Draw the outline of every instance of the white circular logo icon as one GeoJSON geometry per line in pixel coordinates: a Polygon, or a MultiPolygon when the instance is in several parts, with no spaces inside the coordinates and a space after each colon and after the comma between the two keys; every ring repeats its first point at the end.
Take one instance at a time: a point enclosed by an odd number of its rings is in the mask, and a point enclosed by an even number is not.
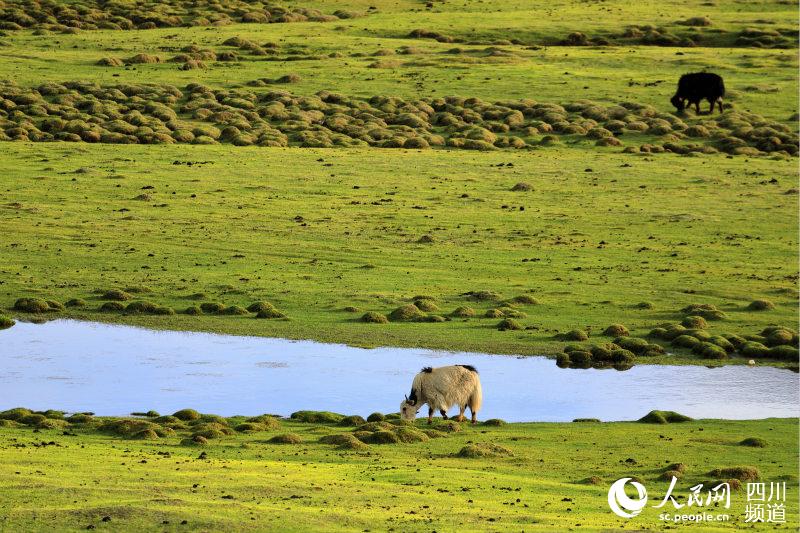
{"type": "Polygon", "coordinates": [[[623,518],[631,518],[638,515],[647,503],[647,492],[644,486],[640,483],[630,480],[633,478],[621,478],[612,484],[608,493],[608,503],[612,511],[617,515],[623,518]],[[638,491],[638,499],[630,498],[625,492],[625,485],[629,482],[638,491]]]}

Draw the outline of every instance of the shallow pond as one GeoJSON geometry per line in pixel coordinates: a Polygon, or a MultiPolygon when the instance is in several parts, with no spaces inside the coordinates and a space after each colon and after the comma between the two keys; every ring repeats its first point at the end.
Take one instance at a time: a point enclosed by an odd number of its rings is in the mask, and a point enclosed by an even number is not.
{"type": "Polygon", "coordinates": [[[166,414],[185,407],[222,415],[272,413],[286,415],[300,409],[327,410],[365,416],[374,411],[395,413],[416,372],[423,366],[439,366],[457,363],[475,365],[480,372],[485,402],[479,418],[502,418],[509,421],[570,421],[581,416],[617,421],[638,419],[652,409],[673,410],[694,417],[741,419],[799,416],[798,373],[769,367],[636,366],[627,371],[559,369],[552,360],[541,357],[520,357],[396,348],[365,349],[303,341],[166,331],[57,319],[40,325],[21,323],[0,333],[0,409],[23,406],[35,409],[60,409],[70,411],[92,411],[100,415],[120,415],[153,409],[166,414]]]}

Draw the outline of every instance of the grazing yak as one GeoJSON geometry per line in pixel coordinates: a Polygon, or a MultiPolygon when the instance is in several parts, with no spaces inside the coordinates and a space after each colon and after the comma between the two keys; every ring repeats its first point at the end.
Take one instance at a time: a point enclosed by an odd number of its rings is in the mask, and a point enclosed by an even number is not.
{"type": "Polygon", "coordinates": [[[412,421],[424,403],[429,405],[428,424],[432,422],[434,410],[439,410],[443,418],[447,419],[447,410],[457,404],[460,410],[457,420],[463,421],[465,408],[470,407],[471,415],[471,420],[473,424],[477,422],[477,413],[482,403],[482,392],[481,385],[477,370],[472,365],[455,365],[435,368],[426,367],[414,377],[410,394],[406,396],[400,407],[401,419],[412,421]]]}
{"type": "Polygon", "coordinates": [[[695,106],[697,115],[701,114],[699,102],[704,99],[708,100],[710,104],[710,109],[708,114],[712,114],[714,110],[715,104],[718,104],[720,113],[724,112],[722,98],[725,94],[725,89],[722,77],[714,73],[701,72],[697,73],[691,73],[682,75],[679,79],[677,91],[671,99],[671,103],[676,107],[679,112],[691,105],[695,106]]]}

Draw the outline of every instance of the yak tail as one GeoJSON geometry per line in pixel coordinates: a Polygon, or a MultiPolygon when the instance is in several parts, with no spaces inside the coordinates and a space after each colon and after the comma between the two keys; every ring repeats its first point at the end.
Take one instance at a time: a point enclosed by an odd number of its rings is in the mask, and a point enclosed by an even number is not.
{"type": "Polygon", "coordinates": [[[475,382],[475,387],[469,399],[468,404],[472,413],[476,413],[481,409],[482,405],[482,390],[480,381],[476,379],[475,382]]]}

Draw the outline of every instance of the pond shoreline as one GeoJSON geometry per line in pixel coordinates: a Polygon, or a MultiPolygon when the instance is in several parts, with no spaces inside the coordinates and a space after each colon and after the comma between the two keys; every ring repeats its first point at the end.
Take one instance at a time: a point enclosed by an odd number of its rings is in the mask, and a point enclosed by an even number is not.
{"type": "MultiPolygon", "coordinates": [[[[39,315],[9,314],[19,323],[39,324],[56,320],[66,320],[133,327],[152,331],[196,333],[266,339],[278,339],[336,345],[368,350],[373,349],[418,349],[448,352],[467,352],[501,356],[526,357],[542,357],[554,360],[561,352],[566,342],[554,340],[544,348],[537,344],[535,352],[528,351],[522,341],[508,345],[494,344],[487,350],[486,345],[464,342],[456,337],[449,340],[447,346],[442,346],[439,342],[411,341],[406,337],[387,332],[387,342],[370,344],[360,342],[361,336],[354,332],[332,327],[315,329],[311,334],[307,328],[286,327],[277,332],[274,328],[276,322],[287,322],[291,324],[291,319],[269,321],[273,327],[261,334],[249,328],[244,329],[237,327],[236,320],[248,320],[249,317],[187,316],[177,315],[155,316],[115,314],[70,310],[55,315],[39,315]]],[[[708,368],[730,366],[748,366],[748,358],[736,357],[720,360],[690,357],[680,354],[668,353],[662,356],[637,358],[635,366],[702,366],[708,368]]],[[[798,366],[785,361],[758,360],[756,366],[780,368],[798,372],[798,366]]],[[[371,324],[360,324],[366,327],[375,327],[371,324]]],[[[607,338],[596,342],[611,341],[607,338]]]]}

